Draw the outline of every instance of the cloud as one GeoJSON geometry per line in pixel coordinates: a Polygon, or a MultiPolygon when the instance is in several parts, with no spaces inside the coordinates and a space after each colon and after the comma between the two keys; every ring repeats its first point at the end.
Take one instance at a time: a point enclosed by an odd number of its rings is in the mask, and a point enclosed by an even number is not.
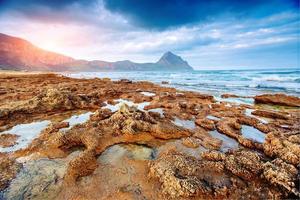
{"type": "Polygon", "coordinates": [[[184,1],[176,0],[151,1],[139,0],[106,0],[92,1],[66,0],[56,1],[31,0],[25,1],[7,0],[0,0],[0,22],[1,32],[26,39],[38,46],[81,59],[99,59],[112,61],[129,59],[138,62],[155,62],[166,51],[172,51],[182,56],[194,67],[204,68],[217,66],[224,67],[230,67],[246,65],[259,66],[264,62],[270,66],[274,66],[279,63],[283,64],[288,58],[287,65],[294,67],[296,63],[296,48],[299,43],[298,28],[300,26],[299,15],[294,9],[296,4],[291,0],[271,0],[267,1],[257,0],[250,1],[216,0],[205,1],[195,0],[184,1]]]}
{"type": "Polygon", "coordinates": [[[40,7],[46,7],[52,9],[61,9],[71,5],[74,4],[87,5],[94,1],[74,0],[50,0],[52,1],[46,0],[1,0],[0,2],[0,6],[2,10],[17,10],[25,12],[29,11],[33,9],[37,9],[40,7]]]}
{"type": "Polygon", "coordinates": [[[191,25],[217,19],[221,17],[236,17],[240,18],[245,17],[262,17],[287,10],[298,9],[299,4],[299,0],[208,0],[144,0],[96,0],[94,1],[82,0],[0,0],[0,13],[14,12],[28,18],[47,22],[59,22],[64,23],[68,22],[77,23],[92,23],[98,26],[99,16],[103,16],[103,12],[110,12],[132,25],[148,29],[155,29],[159,30],[187,25],[191,25]]]}
{"type": "Polygon", "coordinates": [[[297,9],[299,4],[299,0],[267,0],[269,1],[261,0],[208,0],[210,1],[202,0],[148,0],[104,0],[105,7],[110,11],[124,15],[131,22],[138,26],[151,29],[166,29],[166,28],[192,24],[210,20],[214,20],[219,17],[229,16],[240,17],[262,17],[286,10],[293,9],[297,9]]]}

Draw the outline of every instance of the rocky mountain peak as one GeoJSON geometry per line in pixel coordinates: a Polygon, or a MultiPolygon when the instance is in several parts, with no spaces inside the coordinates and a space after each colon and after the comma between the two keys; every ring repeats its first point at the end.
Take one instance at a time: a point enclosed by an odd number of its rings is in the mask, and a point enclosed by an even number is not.
{"type": "Polygon", "coordinates": [[[179,56],[169,51],[163,54],[163,55],[157,63],[158,64],[160,64],[162,66],[168,66],[175,69],[180,68],[184,70],[191,70],[192,68],[188,63],[179,56]]]}

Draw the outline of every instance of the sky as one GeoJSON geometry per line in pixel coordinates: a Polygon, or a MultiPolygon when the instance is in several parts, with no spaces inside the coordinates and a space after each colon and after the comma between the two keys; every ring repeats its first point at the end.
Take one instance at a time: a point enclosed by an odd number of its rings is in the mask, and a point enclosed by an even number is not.
{"type": "Polygon", "coordinates": [[[299,0],[164,0],[97,0],[93,1],[77,0],[0,0],[0,32],[6,34],[23,38],[44,49],[64,54],[79,59],[112,61],[127,60],[138,62],[156,62],[165,51],[170,51],[180,56],[186,60],[196,69],[250,69],[257,68],[261,69],[278,68],[299,68],[299,46],[300,41],[299,37],[300,23],[299,0]]]}

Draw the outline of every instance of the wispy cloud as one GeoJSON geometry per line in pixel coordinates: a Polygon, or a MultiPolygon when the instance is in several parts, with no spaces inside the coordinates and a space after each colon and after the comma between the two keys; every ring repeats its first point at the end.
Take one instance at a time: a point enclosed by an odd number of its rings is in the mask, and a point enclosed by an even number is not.
{"type": "Polygon", "coordinates": [[[256,0],[254,3],[233,1],[233,8],[229,6],[223,1],[211,1],[212,5],[206,5],[202,1],[196,5],[188,4],[189,1],[178,1],[169,8],[166,1],[163,6],[158,5],[160,1],[141,1],[141,7],[133,5],[132,1],[98,1],[91,3],[76,0],[66,1],[62,0],[59,4],[43,1],[30,0],[27,7],[17,4],[16,0],[12,0],[10,4],[1,4],[0,25],[3,32],[12,35],[22,37],[41,47],[69,55],[78,58],[86,59],[121,60],[129,59],[138,62],[155,61],[166,51],[173,51],[181,55],[194,66],[200,68],[254,66],[258,67],[265,63],[266,67],[278,67],[277,64],[286,62],[286,67],[295,67],[298,63],[296,56],[299,42],[299,14],[295,8],[295,1],[291,0],[284,1],[280,0],[271,0],[276,5],[282,5],[274,9],[265,1],[256,0]],[[199,16],[194,16],[195,12],[199,13],[202,9],[210,7],[219,9],[203,13],[199,16]],[[181,18],[184,9],[190,9],[185,19],[176,21],[174,17],[181,18]],[[167,21],[160,23],[156,17],[152,18],[152,14],[167,21]],[[138,10],[148,8],[145,15],[138,10]],[[168,9],[174,9],[174,13],[167,13],[168,9]],[[281,56],[276,55],[282,50],[281,56]],[[270,60],[273,56],[274,62],[270,60]],[[180,3],[185,5],[180,7],[180,3]],[[137,22],[137,18],[142,21],[137,22]],[[153,11],[154,7],[158,10],[153,11]]]}

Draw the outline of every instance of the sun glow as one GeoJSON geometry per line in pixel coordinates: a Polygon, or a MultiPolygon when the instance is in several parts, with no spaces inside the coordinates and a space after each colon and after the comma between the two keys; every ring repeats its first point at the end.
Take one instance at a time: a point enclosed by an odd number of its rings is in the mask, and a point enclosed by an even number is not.
{"type": "Polygon", "coordinates": [[[18,31],[10,31],[12,32],[7,31],[7,33],[17,37],[23,38],[29,41],[34,45],[44,50],[58,53],[70,56],[75,57],[81,58],[82,54],[77,52],[83,47],[85,47],[88,42],[88,37],[85,31],[82,27],[83,26],[73,25],[56,24],[35,22],[31,22],[29,23],[23,23],[23,24],[18,31]],[[19,33],[22,32],[22,34],[19,33]]]}
{"type": "Polygon", "coordinates": [[[58,50],[59,48],[59,44],[55,43],[57,42],[52,41],[48,40],[50,41],[42,41],[37,44],[37,46],[38,46],[43,49],[49,51],[54,51],[54,52],[58,50]]]}

